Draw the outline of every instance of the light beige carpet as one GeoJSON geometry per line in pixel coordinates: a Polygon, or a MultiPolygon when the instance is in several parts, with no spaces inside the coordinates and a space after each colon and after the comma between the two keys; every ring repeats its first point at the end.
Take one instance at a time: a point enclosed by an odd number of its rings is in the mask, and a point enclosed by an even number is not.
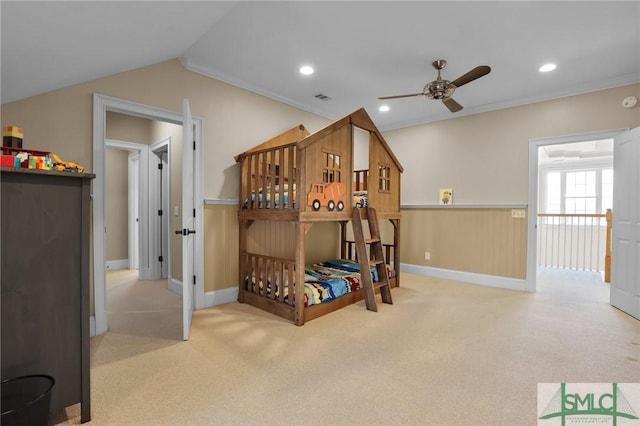
{"type": "MultiPolygon", "coordinates": [[[[157,296],[142,283],[123,284],[108,291],[109,333],[91,339],[92,425],[535,425],[537,421],[537,382],[640,382],[640,322],[608,305],[608,288],[595,273],[577,280],[562,272],[554,274],[541,273],[538,293],[525,293],[403,274],[401,287],[392,290],[394,305],[379,304],[378,313],[367,311],[361,302],[298,327],[248,305],[234,303],[195,312],[190,341],[181,341],[180,298],[166,290],[166,283],[160,283],[157,296]],[[122,298],[119,306],[112,298],[122,298]]],[[[69,408],[69,424],[79,423],[75,407],[69,408]]]]}

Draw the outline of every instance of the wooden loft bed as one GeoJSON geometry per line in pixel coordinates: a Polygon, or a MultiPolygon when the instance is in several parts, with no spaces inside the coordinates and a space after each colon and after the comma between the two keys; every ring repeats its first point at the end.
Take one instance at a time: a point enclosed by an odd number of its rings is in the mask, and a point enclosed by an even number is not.
{"type": "MultiPolygon", "coordinates": [[[[383,245],[391,288],[399,285],[400,185],[402,167],[364,109],[359,109],[311,135],[301,124],[235,157],[240,166],[239,251],[239,302],[249,304],[287,319],[298,325],[363,299],[356,259],[354,243],[350,237],[353,209],[365,206],[374,207],[379,221],[390,221],[393,235],[383,245]],[[315,222],[330,222],[340,223],[340,248],[335,250],[338,258],[311,265],[305,263],[307,233],[315,222]],[[368,133],[368,170],[354,170],[354,134],[356,127],[368,133]]],[[[367,209],[359,209],[360,217],[367,220],[367,209]]]]}

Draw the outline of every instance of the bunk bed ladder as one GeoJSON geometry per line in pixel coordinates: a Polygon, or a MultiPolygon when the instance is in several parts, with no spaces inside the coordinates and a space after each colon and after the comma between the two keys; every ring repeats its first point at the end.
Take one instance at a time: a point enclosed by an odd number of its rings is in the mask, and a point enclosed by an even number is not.
{"type": "Polygon", "coordinates": [[[360,268],[362,284],[365,292],[365,303],[368,310],[377,311],[377,307],[375,299],[375,289],[379,287],[383,303],[392,304],[392,299],[389,281],[386,268],[376,213],[374,208],[366,207],[367,215],[369,226],[370,239],[365,239],[361,215],[360,211],[364,209],[356,208],[353,209],[353,219],[352,223],[354,236],[356,243],[356,252],[360,268]],[[378,281],[374,285],[371,270],[372,265],[377,269],[378,281]],[[366,244],[370,244],[370,256],[367,256],[366,244]]]}

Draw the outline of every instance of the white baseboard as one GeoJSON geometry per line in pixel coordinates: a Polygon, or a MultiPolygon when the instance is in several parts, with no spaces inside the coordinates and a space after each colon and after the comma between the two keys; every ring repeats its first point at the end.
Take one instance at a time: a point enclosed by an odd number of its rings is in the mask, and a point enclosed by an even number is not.
{"type": "MultiPolygon", "coordinates": [[[[203,309],[223,304],[237,301],[238,297],[238,288],[236,287],[209,292],[205,292],[203,305],[195,309],[203,309]]],[[[182,295],[183,289],[181,282],[173,278],[169,279],[169,289],[177,294],[182,295]]]]}
{"type": "Polygon", "coordinates": [[[465,272],[424,266],[401,263],[400,268],[401,272],[405,272],[424,276],[457,281],[493,287],[515,290],[526,291],[526,280],[504,277],[465,272]]]}
{"type": "Polygon", "coordinates": [[[119,260],[114,260],[106,261],[106,269],[108,270],[112,270],[129,269],[129,260],[127,259],[121,259],[119,260]]]}
{"type": "Polygon", "coordinates": [[[176,279],[171,277],[169,280],[169,290],[179,295],[183,295],[183,291],[182,282],[177,280],[176,279]]]}
{"type": "Polygon", "coordinates": [[[228,303],[235,302],[238,300],[238,286],[230,288],[209,292],[205,292],[204,303],[203,308],[207,308],[228,303]]]}

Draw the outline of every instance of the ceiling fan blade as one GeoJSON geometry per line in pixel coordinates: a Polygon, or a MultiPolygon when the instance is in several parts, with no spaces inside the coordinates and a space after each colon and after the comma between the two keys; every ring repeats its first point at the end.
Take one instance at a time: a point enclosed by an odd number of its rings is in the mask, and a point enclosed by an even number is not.
{"type": "Polygon", "coordinates": [[[442,100],[443,104],[453,113],[457,112],[463,109],[463,107],[457,102],[452,98],[447,98],[442,100]]]}
{"type": "Polygon", "coordinates": [[[475,68],[463,75],[457,79],[451,82],[454,86],[459,87],[481,77],[489,73],[492,69],[488,66],[484,65],[483,66],[479,66],[475,68]]]}
{"type": "Polygon", "coordinates": [[[387,96],[377,98],[381,100],[389,99],[402,98],[407,97],[411,97],[425,94],[422,92],[418,93],[401,95],[387,96]]]}

